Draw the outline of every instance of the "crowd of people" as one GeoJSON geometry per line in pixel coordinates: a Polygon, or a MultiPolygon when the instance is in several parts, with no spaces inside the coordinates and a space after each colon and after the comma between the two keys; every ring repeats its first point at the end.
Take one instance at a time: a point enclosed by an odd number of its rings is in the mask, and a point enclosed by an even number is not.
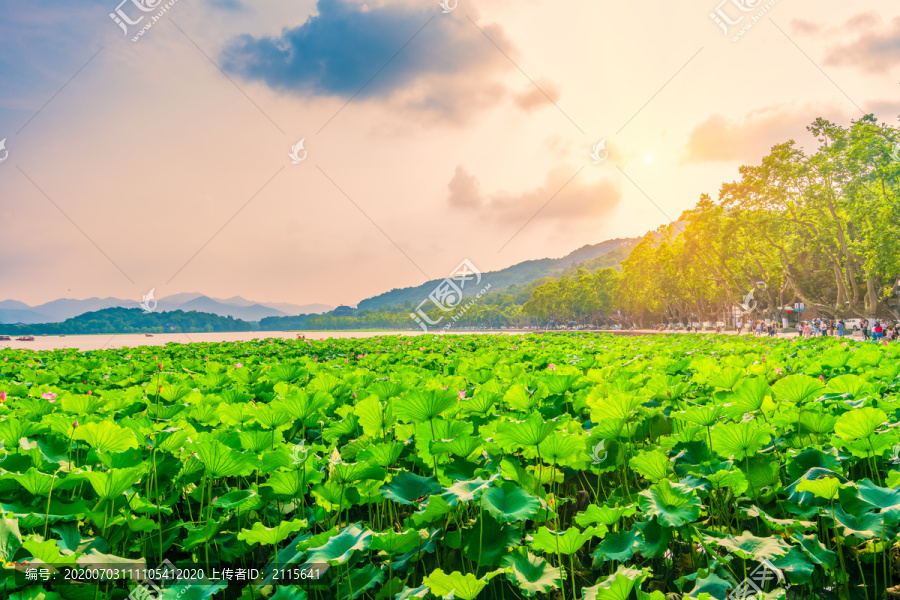
{"type": "MultiPolygon", "coordinates": [[[[864,340],[879,340],[892,341],[900,339],[900,322],[892,322],[878,320],[861,319],[850,328],[843,319],[828,319],[818,318],[799,323],[797,330],[799,336],[808,338],[829,336],[834,337],[842,337],[851,336],[858,330],[864,340]]],[[[774,337],[778,335],[779,329],[777,321],[770,321],[756,320],[748,323],[749,332],[759,337],[766,336],[774,337]]],[[[742,333],[745,325],[741,322],[737,323],[738,334],[742,333]]]]}

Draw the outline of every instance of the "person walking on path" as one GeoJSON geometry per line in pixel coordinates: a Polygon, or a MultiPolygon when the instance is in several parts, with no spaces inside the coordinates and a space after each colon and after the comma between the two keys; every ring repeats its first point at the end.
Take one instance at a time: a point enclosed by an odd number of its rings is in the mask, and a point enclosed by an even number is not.
{"type": "Polygon", "coordinates": [[[868,330],[869,324],[867,319],[863,319],[860,325],[864,341],[869,339],[869,332],[868,330]]]}
{"type": "Polygon", "coordinates": [[[843,337],[845,332],[844,331],[844,324],[843,320],[839,320],[837,324],[837,336],[839,337],[843,337]]]}

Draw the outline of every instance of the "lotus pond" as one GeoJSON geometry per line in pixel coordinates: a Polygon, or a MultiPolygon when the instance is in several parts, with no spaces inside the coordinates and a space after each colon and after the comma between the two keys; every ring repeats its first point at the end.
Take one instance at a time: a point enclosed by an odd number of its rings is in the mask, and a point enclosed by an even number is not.
{"type": "Polygon", "coordinates": [[[14,600],[123,598],[384,600],[412,598],[601,600],[752,597],[881,599],[900,579],[900,462],[897,429],[900,404],[896,347],[825,339],[781,340],[697,335],[626,338],[589,334],[546,334],[517,337],[485,336],[255,341],[80,352],[0,349],[0,597],[14,600]]]}

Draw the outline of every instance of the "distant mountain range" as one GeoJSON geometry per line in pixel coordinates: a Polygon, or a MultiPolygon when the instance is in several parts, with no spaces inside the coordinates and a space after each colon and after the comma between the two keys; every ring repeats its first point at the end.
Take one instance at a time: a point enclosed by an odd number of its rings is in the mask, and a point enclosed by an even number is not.
{"type": "MultiPolygon", "coordinates": [[[[555,259],[547,258],[522,262],[501,270],[482,273],[482,279],[478,286],[470,285],[462,289],[465,297],[472,296],[489,283],[491,292],[504,290],[514,285],[523,286],[543,278],[557,277],[580,268],[591,271],[607,267],[618,267],[642,238],[621,238],[585,246],[572,252],[564,257],[555,259]]],[[[418,286],[398,289],[363,300],[358,305],[358,309],[375,309],[385,306],[394,306],[408,302],[416,305],[426,298],[444,278],[424,283],[418,286]]]]}
{"type": "MultiPolygon", "coordinates": [[[[199,293],[183,293],[160,298],[154,312],[182,310],[186,312],[195,311],[213,314],[225,317],[229,316],[246,321],[258,321],[265,317],[298,315],[303,314],[318,314],[330,311],[335,307],[323,304],[296,305],[287,303],[262,303],[254,302],[238,296],[226,299],[212,298],[199,293]]],[[[59,299],[36,306],[13,300],[0,301],[0,323],[12,324],[17,323],[33,324],[40,323],[58,323],[85,313],[110,308],[139,308],[138,301],[107,297],[109,298],[67,299],[59,299]]]]}

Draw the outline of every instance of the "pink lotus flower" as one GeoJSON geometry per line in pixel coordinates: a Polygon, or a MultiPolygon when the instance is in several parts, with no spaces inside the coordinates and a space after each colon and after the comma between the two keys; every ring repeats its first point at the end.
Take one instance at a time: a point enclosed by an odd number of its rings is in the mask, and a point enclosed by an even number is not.
{"type": "Polygon", "coordinates": [[[46,392],[42,394],[42,398],[47,400],[52,403],[55,403],[56,401],[57,394],[56,394],[52,392],[46,392]]]}
{"type": "Polygon", "coordinates": [[[776,367],[775,370],[776,375],[779,375],[783,373],[783,371],[780,367],[776,367]]]}
{"type": "Polygon", "coordinates": [[[5,391],[0,391],[0,403],[5,402],[7,398],[7,395],[5,391]]]}
{"type": "Polygon", "coordinates": [[[818,380],[825,381],[825,379],[823,375],[820,375],[818,380]]]}
{"type": "Polygon", "coordinates": [[[159,363],[158,366],[158,367],[161,371],[163,368],[163,363],[159,363]]]}
{"type": "Polygon", "coordinates": [[[79,426],[79,422],[76,420],[73,425],[74,428],[77,428],[79,426]]]}
{"type": "Polygon", "coordinates": [[[458,394],[460,399],[465,399],[466,397],[466,392],[463,390],[459,390],[458,394]]]}
{"type": "Polygon", "coordinates": [[[556,365],[552,363],[550,363],[547,368],[549,369],[547,370],[556,370],[556,365]]]}
{"type": "Polygon", "coordinates": [[[235,363],[234,368],[242,368],[244,365],[241,363],[235,363]]]}
{"type": "Polygon", "coordinates": [[[88,390],[87,393],[87,395],[92,395],[92,391],[90,390],[88,390]]]}

